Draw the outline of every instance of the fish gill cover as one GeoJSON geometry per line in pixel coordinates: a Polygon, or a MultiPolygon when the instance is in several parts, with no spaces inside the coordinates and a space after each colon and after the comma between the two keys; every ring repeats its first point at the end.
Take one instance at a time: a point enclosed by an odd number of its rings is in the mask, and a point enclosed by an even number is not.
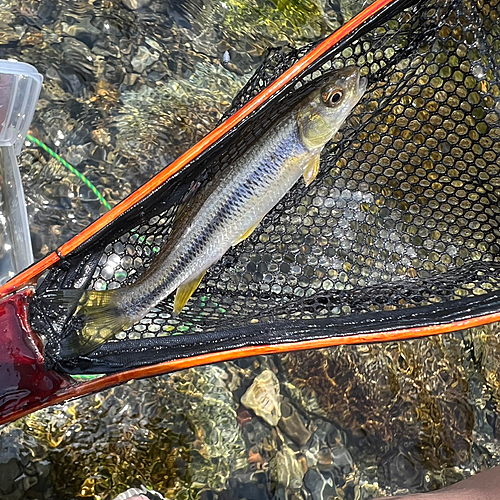
{"type": "MultiPolygon", "coordinates": [[[[139,203],[88,240],[44,276],[30,305],[30,321],[33,329],[43,334],[48,364],[68,373],[109,373],[203,353],[257,345],[278,344],[444,323],[500,310],[498,238],[500,169],[497,158],[500,150],[498,63],[500,3],[471,0],[435,0],[415,2],[395,1],[328,52],[235,129],[139,203]],[[71,311],[46,299],[49,291],[64,288],[112,289],[133,283],[150,264],[168,236],[180,206],[204,183],[242,153],[307,92],[321,84],[326,73],[354,64],[369,81],[367,93],[322,156],[320,174],[307,189],[300,180],[245,241],[229,250],[221,260],[210,268],[195,294],[178,317],[172,315],[172,298],[162,302],[136,325],[86,356],[60,356],[61,341],[79,330],[71,311]]],[[[312,48],[308,46],[298,50],[288,48],[272,51],[265,63],[234,100],[227,118],[312,48]]]]}

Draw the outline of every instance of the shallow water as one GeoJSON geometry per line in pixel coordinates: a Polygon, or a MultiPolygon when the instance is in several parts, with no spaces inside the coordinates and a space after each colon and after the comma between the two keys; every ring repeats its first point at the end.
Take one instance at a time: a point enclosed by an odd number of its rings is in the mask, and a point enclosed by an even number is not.
{"type": "MultiPolygon", "coordinates": [[[[167,498],[240,499],[294,498],[307,500],[360,499],[437,488],[499,463],[497,410],[500,383],[498,379],[499,336],[493,326],[478,330],[403,343],[339,348],[280,356],[252,358],[136,382],[33,414],[1,430],[0,489],[3,498],[93,498],[110,499],[131,487],[152,487],[167,498]]],[[[0,1],[0,55],[32,63],[46,78],[31,131],[87,176],[113,206],[208,132],[263,58],[267,46],[288,43],[301,45],[331,31],[361,8],[360,4],[341,3],[233,1],[211,3],[137,0],[109,1],[0,1]]],[[[46,154],[27,143],[20,158],[36,260],[77,233],[104,210],[89,189],[46,154]]]]}

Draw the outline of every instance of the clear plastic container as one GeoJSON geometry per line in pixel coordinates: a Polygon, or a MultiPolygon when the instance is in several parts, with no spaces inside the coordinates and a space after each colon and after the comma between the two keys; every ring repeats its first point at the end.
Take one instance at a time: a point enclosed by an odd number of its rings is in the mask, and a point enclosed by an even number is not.
{"type": "Polygon", "coordinates": [[[13,61],[0,61],[0,285],[33,262],[33,256],[25,201],[21,179],[16,157],[20,152],[37,104],[43,78],[34,67],[24,63],[13,61]]]}

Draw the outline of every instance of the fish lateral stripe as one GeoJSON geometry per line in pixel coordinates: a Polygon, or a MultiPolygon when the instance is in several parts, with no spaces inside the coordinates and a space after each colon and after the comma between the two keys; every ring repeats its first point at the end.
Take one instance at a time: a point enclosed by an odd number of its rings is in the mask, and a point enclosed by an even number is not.
{"type": "MultiPolygon", "coordinates": [[[[493,278],[500,275],[500,260],[488,253],[484,261],[460,262],[477,237],[467,239],[467,248],[448,250],[449,234],[423,234],[418,226],[442,228],[437,215],[430,207],[446,202],[446,193],[458,194],[454,181],[437,178],[443,182],[443,194],[437,198],[435,185],[429,186],[421,168],[413,172],[393,158],[393,145],[410,152],[417,148],[419,153],[410,157],[410,163],[425,157],[410,136],[382,123],[416,111],[405,90],[418,74],[435,71],[430,59],[443,60],[443,37],[448,37],[446,27],[460,26],[449,3],[428,1],[401,11],[402,3],[377,18],[317,62],[259,112],[255,114],[226,139],[198,159],[126,215],[68,257],[41,282],[32,304],[40,305],[39,312],[57,313],[51,302],[43,300],[44,291],[66,287],[100,288],[104,286],[123,287],[134,283],[137,272],[153,264],[149,257],[135,266],[120,285],[105,267],[105,261],[121,263],[124,253],[114,247],[128,244],[133,252],[144,253],[153,237],[159,246],[172,227],[176,209],[183,206],[204,182],[217,177],[216,173],[253,144],[265,130],[335,68],[358,66],[370,81],[369,94],[323,156],[323,169],[308,193],[301,182],[243,245],[230,249],[221,264],[210,269],[204,281],[179,318],[172,318],[172,300],[161,301],[151,315],[112,345],[114,352],[104,346],[91,355],[90,365],[109,362],[107,373],[170,360],[178,354],[167,349],[181,345],[169,337],[185,340],[185,350],[178,355],[202,354],[206,338],[216,350],[231,349],[238,344],[222,344],[222,338],[206,337],[204,333],[238,333],[247,324],[246,337],[241,336],[238,345],[264,343],[271,322],[282,321],[299,334],[291,341],[305,340],[307,332],[297,324],[303,320],[320,319],[314,333],[319,338],[329,332],[353,334],[343,328],[356,320],[355,314],[366,314],[359,320],[384,332],[394,327],[421,326],[412,321],[415,308],[423,306],[437,325],[450,314],[440,308],[442,304],[467,308],[462,298],[497,289],[493,278]],[[102,261],[83,274],[82,259],[98,256],[103,247],[102,261]],[[388,310],[402,311],[389,326],[383,319],[388,310]],[[130,352],[144,352],[154,348],[155,358],[130,352]],[[453,258],[452,250],[460,250],[457,262],[453,258]],[[407,194],[407,181],[416,188],[407,194]],[[437,4],[441,16],[433,13],[437,4]],[[423,196],[412,200],[413,192],[423,196]]],[[[309,50],[273,50],[262,67],[254,75],[235,100],[229,113],[234,111],[309,50]]],[[[62,339],[57,324],[48,346],[56,356],[62,339]]],[[[481,198],[473,209],[489,223],[488,201],[481,198]]],[[[458,98],[462,94],[448,84],[438,94],[458,98]]],[[[49,330],[54,322],[35,326],[37,319],[34,314],[32,325],[39,331],[49,330]]],[[[423,79],[421,85],[414,85],[408,93],[427,92],[423,79]]],[[[482,178],[470,171],[472,184],[480,187],[482,178]]],[[[419,118],[432,124],[432,113],[421,112],[419,118]]],[[[452,210],[446,221],[459,222],[454,215],[459,208],[452,210]]],[[[90,369],[83,359],[78,361],[83,371],[90,369]]],[[[477,304],[472,308],[475,316],[483,312],[477,304]]],[[[280,336],[276,342],[287,342],[291,337],[280,336]]],[[[325,100],[334,94],[324,87],[325,100]]],[[[494,234],[485,228],[489,242],[494,234]]]]}
{"type": "MultiPolygon", "coordinates": [[[[162,357],[161,355],[153,359],[148,360],[143,356],[141,363],[137,362],[133,367],[129,364],[127,369],[126,362],[130,357],[134,355],[133,350],[139,351],[140,349],[147,350],[148,346],[154,348],[156,340],[161,353],[166,351],[168,341],[163,340],[168,337],[161,337],[155,338],[147,345],[146,339],[139,335],[134,339],[135,345],[127,338],[110,347],[116,349],[117,355],[120,349],[123,355],[122,359],[114,357],[120,361],[115,364],[115,368],[112,367],[108,373],[112,373],[113,369],[118,370],[122,370],[126,373],[131,373],[132,370],[146,368],[139,363],[145,364],[149,362],[151,367],[166,363],[174,362],[176,355],[179,359],[197,359],[197,356],[214,355],[213,359],[221,359],[225,352],[241,353],[242,356],[246,356],[245,352],[259,353],[258,349],[272,349],[268,352],[281,352],[277,350],[283,349],[284,351],[291,350],[305,349],[311,347],[321,347],[326,342],[326,346],[333,345],[355,343],[361,338],[368,339],[376,339],[378,335],[385,336],[382,340],[386,339],[389,341],[405,339],[405,334],[400,332],[407,332],[408,338],[445,333],[448,331],[455,331],[470,327],[470,316],[477,318],[484,318],[491,314],[495,314],[500,311],[498,291],[494,294],[477,295],[478,299],[476,303],[468,302],[463,296],[470,297],[469,292],[465,290],[463,285],[474,286],[474,293],[478,294],[490,289],[499,290],[500,286],[496,286],[495,278],[500,275],[500,260],[496,256],[492,256],[493,262],[489,267],[487,258],[482,262],[483,266],[475,266],[472,271],[466,269],[460,264],[454,268],[456,273],[449,277],[440,275],[441,271],[429,275],[425,273],[422,275],[404,275],[401,277],[393,275],[393,279],[389,282],[381,283],[386,287],[383,291],[371,289],[369,284],[359,284],[359,287],[354,287],[354,292],[358,292],[358,296],[354,293],[350,295],[346,294],[338,294],[333,290],[329,290],[321,295],[315,295],[307,296],[301,301],[295,298],[292,293],[288,293],[280,298],[281,302],[277,300],[275,302],[277,310],[269,308],[265,309],[266,305],[266,301],[270,302],[274,301],[275,297],[272,293],[266,293],[266,291],[256,287],[257,292],[251,297],[257,300],[264,311],[258,316],[260,323],[253,325],[247,325],[251,328],[240,328],[239,333],[246,329],[247,336],[236,339],[233,344],[222,344],[222,337],[218,337],[214,343],[203,342],[208,337],[199,336],[200,349],[196,352],[192,348],[196,341],[197,331],[208,332],[224,333],[222,329],[226,325],[232,325],[235,329],[255,317],[241,315],[241,317],[234,319],[234,315],[227,314],[217,314],[213,313],[215,308],[209,303],[214,296],[218,297],[222,296],[222,300],[218,299],[213,301],[215,306],[224,305],[225,300],[227,309],[228,302],[234,298],[240,301],[243,294],[232,294],[230,290],[223,287],[222,280],[217,281],[217,277],[212,276],[213,282],[220,286],[226,295],[220,294],[217,296],[212,284],[211,291],[207,285],[208,293],[204,294],[202,306],[212,312],[216,320],[221,322],[214,327],[208,322],[203,323],[192,337],[188,334],[196,330],[192,329],[183,330],[188,333],[184,334],[172,335],[172,346],[179,349],[173,352],[171,357],[162,357]],[[294,323],[297,318],[309,318],[322,318],[327,317],[330,323],[317,320],[317,328],[314,337],[305,326],[300,329],[300,325],[297,326],[297,339],[294,339],[291,333],[287,338],[284,331],[287,324],[294,328],[294,323]],[[416,313],[415,309],[424,303],[425,310],[430,314],[426,324],[421,315],[417,320],[412,316],[416,313]],[[396,320],[390,325],[382,320],[387,317],[383,315],[392,308],[397,309],[399,316],[395,315],[396,320]],[[361,329],[354,330],[358,318],[356,315],[362,310],[363,311],[365,324],[361,329]],[[280,319],[285,318],[283,329],[277,328],[272,324],[274,318],[280,319]],[[336,325],[349,326],[349,324],[354,328],[351,330],[336,330],[336,325]],[[330,337],[328,337],[328,332],[333,332],[336,336],[335,344],[331,344],[330,337]],[[288,315],[280,315],[287,306],[292,313],[288,315]],[[301,307],[303,308],[294,312],[293,307],[294,303],[297,308],[301,307]],[[491,271],[492,280],[488,283],[488,275],[491,271]],[[270,336],[276,334],[276,343],[270,336]],[[481,302],[488,304],[488,307],[483,307],[481,302]],[[328,316],[321,312],[323,308],[328,316]],[[480,274],[487,277],[484,279],[480,277],[480,274]],[[428,285],[430,278],[432,285],[428,285]],[[344,302],[343,298],[350,299],[344,302]],[[438,314],[432,315],[438,310],[438,314]],[[450,329],[446,330],[446,324],[450,329]],[[345,310],[343,310],[345,303],[346,305],[345,310]],[[244,352],[243,349],[250,349],[244,352]],[[121,366],[122,360],[125,360],[121,366]],[[220,344],[216,343],[221,340],[220,344]],[[486,288],[489,284],[490,288],[486,288]],[[395,297],[393,301],[391,297],[395,297]],[[371,325],[367,323],[371,321],[371,325]]],[[[67,268],[73,270],[73,266],[77,259],[92,252],[94,241],[92,236],[82,248],[71,256],[65,257],[67,268]]],[[[230,259],[237,259],[240,255],[246,258],[244,248],[256,248],[254,242],[266,232],[258,230],[254,237],[247,241],[242,245],[243,249],[234,251],[227,263],[227,267],[232,270],[236,266],[232,266],[230,259]]],[[[94,365],[93,369],[96,369],[101,361],[106,359],[106,355],[112,353],[111,349],[107,349],[102,352],[103,357],[99,358],[99,355],[92,359],[94,365]]],[[[347,140],[347,145],[343,151],[352,152],[353,148],[357,148],[354,154],[358,153],[362,155],[361,149],[358,142],[349,150],[351,144],[347,140]]],[[[397,80],[400,84],[398,93],[412,75],[410,70],[409,74],[401,73],[403,75],[401,80],[397,80]]],[[[374,73],[374,80],[380,77],[379,84],[386,83],[390,80],[385,78],[389,73],[382,72],[382,74],[374,73]]],[[[278,216],[265,220],[267,235],[270,234],[268,227],[272,227],[269,221],[275,223],[283,212],[278,212],[278,216]]],[[[191,179],[188,177],[192,164],[188,166],[182,175],[177,176],[177,179],[191,179]]],[[[107,232],[103,237],[102,232],[98,237],[97,241],[102,241],[110,234],[115,226],[111,226],[107,228],[107,232]]],[[[416,14],[419,17],[425,18],[425,11],[413,9],[411,11],[412,15],[416,14]]],[[[178,185],[168,183],[162,192],[174,192],[171,188],[178,185]]],[[[137,213],[145,204],[139,204],[130,209],[131,213],[137,213]]],[[[333,52],[330,57],[349,59],[344,57],[342,52],[333,52]]],[[[356,172],[355,168],[348,165],[341,165],[347,169],[346,174],[356,172]]],[[[167,312],[169,305],[161,304],[160,312],[167,312]]],[[[252,284],[259,281],[250,276],[253,271],[250,267],[248,271],[252,284]]],[[[200,312],[201,308],[195,309],[194,306],[191,310],[193,317],[200,312]]],[[[367,120],[361,123],[373,124],[373,121],[370,122],[370,116],[363,115],[367,120]]],[[[48,275],[51,275],[59,271],[64,267],[60,265],[48,275]]],[[[319,185],[324,187],[326,185],[321,183],[324,178],[321,175],[317,181],[319,185]]],[[[121,227],[133,227],[132,225],[126,226],[124,219],[120,219],[121,227]]],[[[329,163],[330,166],[334,164],[331,158],[324,158],[324,161],[329,163]]],[[[356,130],[356,125],[350,129],[354,129],[355,134],[364,127],[362,125],[356,130]]],[[[378,139],[370,137],[369,142],[377,144],[378,139]]],[[[390,139],[392,134],[384,134],[382,139],[390,139]]],[[[363,42],[369,46],[369,37],[364,37],[363,42]]],[[[151,208],[151,201],[155,197],[150,197],[146,202],[151,208]]],[[[278,90],[277,99],[273,102],[279,102],[281,98],[278,90]]],[[[384,150],[381,141],[376,147],[384,150]]],[[[281,242],[279,235],[275,233],[276,241],[281,242]]],[[[232,330],[227,330],[225,333],[230,337],[232,330]]],[[[472,178],[473,183],[482,179],[476,178],[472,178]]],[[[391,97],[397,100],[402,94],[391,97]]],[[[394,60],[388,59],[390,67],[394,60]]],[[[158,318],[159,314],[156,317],[158,324],[162,324],[158,318]]],[[[280,95],[290,95],[290,93],[284,92],[280,95]]],[[[445,182],[445,186],[451,189],[451,186],[445,182]]],[[[385,248],[385,241],[391,241],[388,239],[384,241],[382,248],[385,248]]],[[[254,115],[257,120],[262,115],[254,115]]],[[[375,175],[374,178],[380,180],[380,176],[375,175]]],[[[207,157],[203,155],[201,160],[205,160],[207,157]]],[[[347,156],[346,159],[352,159],[352,156],[347,156]]],[[[435,23],[431,23],[431,27],[434,28],[435,23]]],[[[451,91],[447,95],[455,95],[451,91]]],[[[201,163],[193,163],[197,167],[201,163]]],[[[256,315],[260,314],[256,307],[256,315]]],[[[62,364],[62,372],[66,369],[62,364]]],[[[317,230],[320,224],[314,226],[317,230]]],[[[487,321],[482,324],[486,324],[493,321],[487,321]]],[[[423,47],[417,44],[414,48],[419,47],[423,47]]],[[[429,220],[434,220],[432,215],[429,220]]],[[[111,243],[116,240],[111,238],[111,243]]],[[[288,90],[294,88],[288,86],[288,90]]],[[[400,170],[398,174],[404,174],[400,170]]],[[[415,205],[415,211],[419,207],[415,205]]],[[[247,123],[251,122],[253,120],[248,120],[247,123]]],[[[352,183],[355,186],[360,184],[352,183]]],[[[417,69],[422,69],[419,65],[417,69]]],[[[384,109],[382,105],[379,109],[384,109]]],[[[356,139],[359,135],[354,135],[356,139]]],[[[335,178],[335,173],[331,175],[335,178]]],[[[333,222],[336,217],[332,217],[333,222]]],[[[378,222],[382,222],[379,217],[378,222]]],[[[472,238],[467,241],[472,242],[472,238]]],[[[475,265],[479,262],[475,260],[475,265]]],[[[259,268],[257,272],[262,272],[259,268]]],[[[210,272],[208,278],[211,279],[210,272]]],[[[227,145],[226,141],[222,144],[227,145]]],[[[482,183],[477,182],[478,186],[482,183]]],[[[174,328],[172,331],[177,333],[174,328]]],[[[297,201],[298,197],[293,199],[297,201]]],[[[74,360],[68,360],[69,363],[74,360]]],[[[169,371],[174,368],[168,368],[169,371]]],[[[175,178],[173,181],[178,182],[175,178]]],[[[249,292],[246,297],[250,296],[249,292]]],[[[339,50],[343,50],[344,46],[339,50]]],[[[373,185],[377,185],[375,181],[373,185]]],[[[151,221],[151,225],[155,224],[151,221]]],[[[198,299],[195,295],[194,299],[198,299]]],[[[301,323],[299,319],[297,323],[301,323]]],[[[137,351],[135,355],[137,359],[137,351]]],[[[238,131],[243,130],[238,128],[238,131]]],[[[94,254],[99,252],[95,251],[94,254]]]]}

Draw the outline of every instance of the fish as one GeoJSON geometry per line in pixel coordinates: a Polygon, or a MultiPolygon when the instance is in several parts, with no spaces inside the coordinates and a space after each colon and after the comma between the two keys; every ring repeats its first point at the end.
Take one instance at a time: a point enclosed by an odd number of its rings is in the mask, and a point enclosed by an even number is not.
{"type": "Polygon", "coordinates": [[[78,317],[82,326],[76,335],[68,335],[61,346],[62,353],[85,355],[95,350],[98,346],[137,323],[155,306],[175,292],[173,314],[179,315],[208,270],[233,246],[248,238],[266,215],[302,177],[306,186],[312,183],[319,171],[321,151],[334,136],[366,91],[367,81],[355,65],[332,72],[324,81],[321,87],[309,93],[239,157],[197,191],[189,202],[181,208],[171,232],[162,248],[149,267],[133,284],[112,290],[92,290],[64,289],[56,291],[53,298],[63,305],[78,303],[73,316],[78,317]]]}

